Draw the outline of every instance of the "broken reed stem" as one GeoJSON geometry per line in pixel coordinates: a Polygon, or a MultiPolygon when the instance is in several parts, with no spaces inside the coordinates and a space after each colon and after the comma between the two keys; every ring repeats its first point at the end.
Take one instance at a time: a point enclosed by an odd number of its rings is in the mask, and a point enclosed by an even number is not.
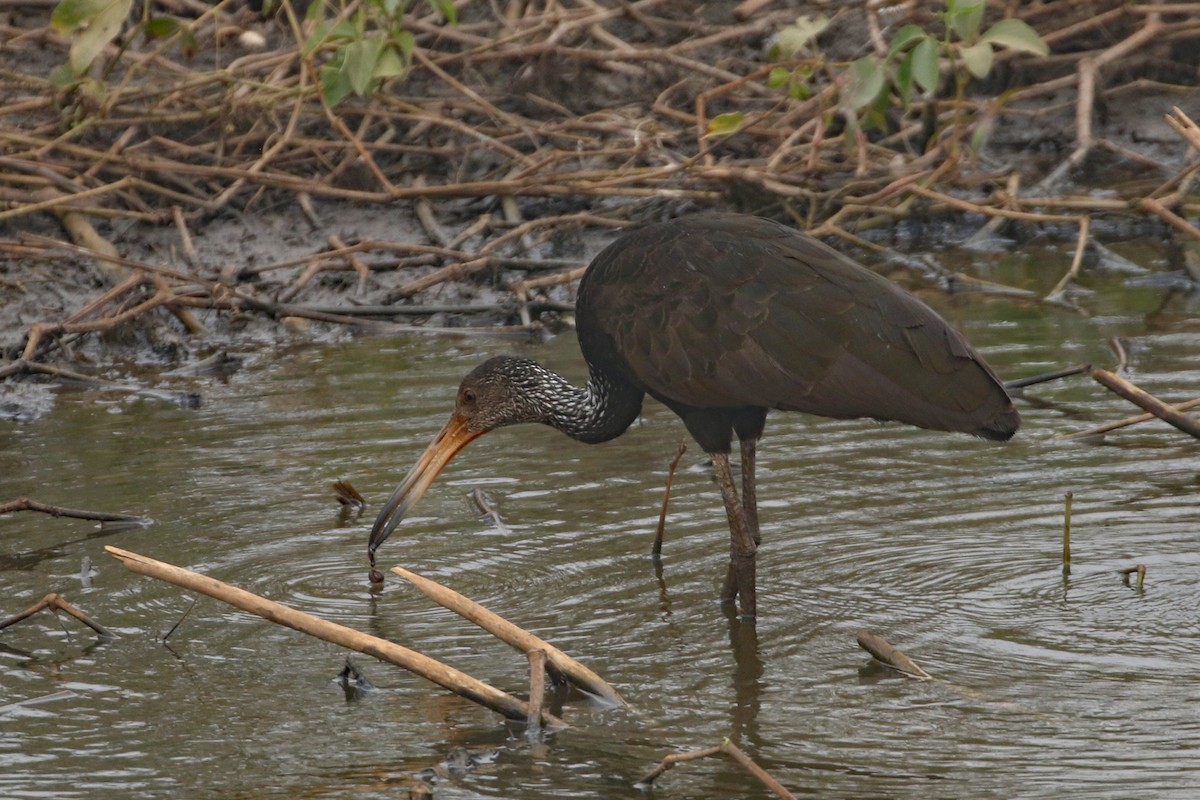
{"type": "Polygon", "coordinates": [[[1136,573],[1137,577],[1136,588],[1141,592],[1144,588],[1144,579],[1147,571],[1145,564],[1140,563],[1132,567],[1118,570],[1118,573],[1122,575],[1123,582],[1128,586],[1130,581],[1130,575],[1136,573]]]}
{"type": "Polygon", "coordinates": [[[70,603],[58,593],[49,593],[37,603],[30,607],[0,622],[0,631],[31,616],[44,609],[55,611],[62,610],[69,614],[104,638],[109,639],[118,638],[116,634],[70,603]]]}
{"type": "Polygon", "coordinates": [[[755,777],[777,796],[783,800],[795,800],[795,796],[745,753],[727,738],[721,744],[695,751],[667,755],[654,770],[637,782],[638,786],[648,787],[659,777],[677,764],[719,754],[728,755],[747,772],[755,777]]]}
{"type": "MultiPolygon", "coordinates": [[[[529,713],[528,704],[464,673],[427,656],[396,644],[305,613],[222,582],[214,578],[112,546],[104,549],[132,571],[206,595],[268,620],[346,648],[360,652],[401,667],[510,719],[527,722],[529,713]]],[[[552,727],[566,727],[566,723],[544,711],[541,722],[552,727]]]]}
{"type": "Polygon", "coordinates": [[[881,636],[866,630],[859,630],[856,634],[857,643],[874,658],[882,664],[911,677],[923,680],[931,680],[932,676],[926,672],[904,653],[881,636]]]}
{"type": "Polygon", "coordinates": [[[546,653],[548,667],[587,692],[618,706],[627,706],[626,702],[618,692],[593,671],[548,643],[457,592],[434,581],[398,566],[392,568],[392,572],[405,579],[435,602],[467,619],[507,644],[523,652],[540,649],[546,653]]]}
{"type": "Polygon", "coordinates": [[[1090,216],[1083,216],[1080,220],[1077,242],[1072,262],[1068,270],[1052,290],[1046,295],[1045,300],[1051,302],[1061,299],[1066,288],[1077,277],[1082,265],[1085,252],[1087,248],[1090,224],[1090,216]]]}
{"type": "Polygon", "coordinates": [[[1065,577],[1069,576],[1071,571],[1071,563],[1070,540],[1073,493],[1068,491],[1065,495],[1064,522],[1062,560],[1062,572],[1065,577]]]}
{"type": "Polygon", "coordinates": [[[1159,399],[1126,380],[1108,371],[1098,369],[1092,371],[1092,377],[1111,391],[1128,400],[1180,430],[1200,440],[1200,421],[1179,412],[1159,399]]]}
{"type": "Polygon", "coordinates": [[[675,473],[682,457],[687,449],[686,441],[681,440],[678,446],[674,457],[669,466],[659,518],[657,526],[655,539],[652,549],[652,554],[655,559],[661,558],[667,511],[675,473]]]}

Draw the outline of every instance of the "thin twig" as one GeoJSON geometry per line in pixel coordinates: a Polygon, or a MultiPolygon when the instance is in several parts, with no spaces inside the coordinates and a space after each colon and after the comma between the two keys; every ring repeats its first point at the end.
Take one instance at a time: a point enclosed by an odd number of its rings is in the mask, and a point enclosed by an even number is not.
{"type": "Polygon", "coordinates": [[[29,617],[44,609],[55,611],[62,610],[69,614],[104,638],[109,639],[118,638],[116,634],[70,603],[58,593],[49,593],[36,604],[0,622],[0,631],[29,617]]]}

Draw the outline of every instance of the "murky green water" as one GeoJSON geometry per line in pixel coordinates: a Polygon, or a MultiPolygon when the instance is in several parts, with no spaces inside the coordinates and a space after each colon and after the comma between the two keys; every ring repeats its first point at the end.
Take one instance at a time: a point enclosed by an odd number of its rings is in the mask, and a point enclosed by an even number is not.
{"type": "MultiPolygon", "coordinates": [[[[150,515],[153,527],[102,534],[86,523],[26,513],[0,519],[0,616],[58,590],[121,635],[100,646],[85,628],[41,615],[0,634],[0,791],[3,797],[405,797],[404,774],[442,761],[452,746],[501,749],[494,762],[436,784],[436,798],[637,797],[633,783],[667,753],[704,747],[730,736],[799,796],[838,798],[1200,797],[1200,476],[1200,445],[1158,423],[1118,433],[1099,446],[1050,444],[1048,436],[1133,412],[1084,376],[1040,388],[1020,404],[1026,427],[1006,446],[894,426],[774,415],[761,454],[760,620],[756,628],[729,623],[714,601],[729,545],[719,501],[694,447],[678,475],[661,575],[648,557],[665,471],[684,430],[668,411],[649,404],[643,421],[618,441],[588,448],[547,429],[508,429],[483,438],[465,451],[381,552],[383,566],[398,563],[444,582],[554,642],[604,675],[637,706],[634,713],[569,704],[562,713],[574,727],[534,746],[486,712],[396,668],[356,658],[380,691],[348,703],[335,680],[346,656],[329,645],[203,599],[165,647],[156,639],[189,608],[188,594],[126,571],[101,550],[108,543],[200,570],[290,605],[422,650],[511,692],[527,686],[525,659],[394,580],[373,597],[365,581],[368,520],[341,519],[328,484],[341,477],[380,502],[444,420],[458,377],[484,355],[513,350],[510,342],[370,338],[321,349],[260,351],[229,382],[197,381],[207,405],[194,412],[151,401],[66,392],[53,415],[31,424],[0,423],[0,500],[26,495],[51,503],[150,515]],[[884,634],[943,682],[922,683],[872,670],[853,638],[860,627],[884,634]],[[1074,573],[1064,581],[1060,561],[1063,494],[1074,492],[1074,573]],[[467,496],[479,486],[496,500],[506,528],[481,518],[467,496]],[[1148,567],[1144,591],[1123,585],[1116,571],[1140,562],[1148,567]],[[87,586],[76,575],[85,556],[100,570],[87,586]],[[11,706],[65,691],[49,702],[11,706]]],[[[1170,400],[1200,396],[1200,332],[1186,303],[1112,288],[1086,317],[991,301],[932,298],[1010,379],[1081,361],[1111,364],[1106,338],[1130,335],[1132,378],[1170,400]]],[[[666,798],[769,796],[727,761],[683,764],[662,778],[653,794],[666,798]]],[[[525,350],[577,378],[582,373],[572,336],[525,350]]]]}

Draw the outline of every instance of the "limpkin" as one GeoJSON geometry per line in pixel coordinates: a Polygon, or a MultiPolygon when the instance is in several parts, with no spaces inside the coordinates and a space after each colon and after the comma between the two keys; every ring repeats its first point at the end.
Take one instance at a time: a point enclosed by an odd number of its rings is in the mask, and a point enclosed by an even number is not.
{"type": "Polygon", "coordinates": [[[646,393],[674,411],[711,459],[731,532],[731,556],[720,599],[739,603],[743,618],[756,615],[755,574],[759,531],[755,479],[755,450],[769,410],[796,411],[833,418],[869,418],[1007,441],[1019,427],[1019,416],[998,377],[962,336],[928,306],[893,283],[807,235],[765,218],[725,213],[696,215],[642,227],[617,239],[592,261],[579,287],[576,314],[578,340],[591,377],[579,388],[530,359],[501,356],[485,361],[463,378],[451,418],[381,508],[367,545],[370,558],[452,458],[469,442],[494,429],[520,423],[547,424],[584,443],[604,442],[622,434],[639,415],[646,393]],[[741,494],[729,461],[733,435],[740,443],[741,494]]]}

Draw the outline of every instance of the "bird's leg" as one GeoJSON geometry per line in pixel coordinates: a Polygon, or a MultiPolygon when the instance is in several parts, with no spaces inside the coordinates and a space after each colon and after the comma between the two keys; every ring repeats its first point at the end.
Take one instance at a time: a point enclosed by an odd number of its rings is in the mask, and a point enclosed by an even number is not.
{"type": "Polygon", "coordinates": [[[756,444],[757,438],[741,438],[740,443],[741,457],[742,491],[741,497],[743,510],[748,530],[756,546],[761,544],[761,537],[758,518],[755,475],[756,444]]]}
{"type": "Polygon", "coordinates": [[[722,494],[731,533],[730,564],[721,594],[722,603],[732,603],[740,596],[740,610],[742,618],[753,619],[756,613],[756,544],[748,526],[744,507],[738,496],[729,461],[729,453],[716,452],[711,454],[716,478],[722,494]]]}

